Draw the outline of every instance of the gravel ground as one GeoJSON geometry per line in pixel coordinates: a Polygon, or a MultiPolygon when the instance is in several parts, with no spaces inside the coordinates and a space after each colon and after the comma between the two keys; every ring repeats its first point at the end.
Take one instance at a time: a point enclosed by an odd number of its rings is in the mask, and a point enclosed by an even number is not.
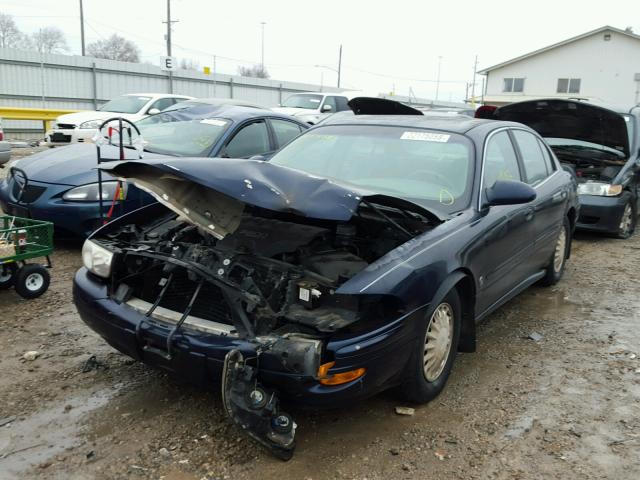
{"type": "Polygon", "coordinates": [[[181,384],[114,351],[80,321],[71,300],[71,277],[80,264],[80,242],[57,242],[50,290],[38,300],[24,301],[11,290],[0,292],[0,478],[77,479],[97,478],[212,479],[383,479],[387,478],[534,479],[545,478],[640,479],[640,357],[640,295],[640,234],[623,241],[581,234],[574,243],[574,251],[563,280],[553,288],[533,287],[500,309],[479,327],[478,352],[459,356],[446,389],[433,403],[417,407],[413,416],[397,416],[393,407],[404,404],[391,392],[341,410],[315,412],[288,408],[298,423],[298,447],[294,458],[286,463],[276,460],[235,429],[225,417],[217,391],[203,392],[181,384]],[[36,360],[24,360],[24,352],[39,351],[36,360]],[[82,372],[88,358],[96,355],[90,371],[82,372]],[[537,342],[528,337],[534,332],[543,336],[537,342]]]}

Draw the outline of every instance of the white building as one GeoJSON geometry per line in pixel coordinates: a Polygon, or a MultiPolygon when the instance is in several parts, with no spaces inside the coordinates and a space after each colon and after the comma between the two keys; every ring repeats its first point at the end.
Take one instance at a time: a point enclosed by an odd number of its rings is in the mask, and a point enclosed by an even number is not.
{"type": "Polygon", "coordinates": [[[614,105],[627,105],[640,103],[640,35],[608,26],[600,28],[490,67],[478,72],[486,76],[485,82],[484,103],[490,105],[498,105],[537,98],[582,98],[614,105]]]}

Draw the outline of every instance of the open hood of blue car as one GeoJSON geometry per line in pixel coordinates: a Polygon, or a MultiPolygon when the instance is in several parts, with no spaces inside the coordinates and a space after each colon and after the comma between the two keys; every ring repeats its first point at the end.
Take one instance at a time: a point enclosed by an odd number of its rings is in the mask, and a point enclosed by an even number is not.
{"type": "Polygon", "coordinates": [[[237,229],[245,204],[279,212],[283,212],[311,218],[340,221],[347,221],[356,214],[360,204],[365,203],[402,209],[422,215],[434,223],[440,223],[445,218],[406,199],[381,194],[309,174],[304,172],[258,160],[245,160],[218,158],[177,158],[140,161],[111,162],[100,167],[113,176],[126,179],[152,195],[159,201],[189,221],[203,228],[217,238],[222,238],[237,229]]]}

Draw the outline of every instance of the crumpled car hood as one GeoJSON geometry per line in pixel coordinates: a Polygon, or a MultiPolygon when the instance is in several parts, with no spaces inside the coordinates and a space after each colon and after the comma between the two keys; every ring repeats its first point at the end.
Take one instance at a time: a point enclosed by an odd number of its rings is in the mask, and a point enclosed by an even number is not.
{"type": "Polygon", "coordinates": [[[124,178],[151,194],[159,201],[193,223],[197,224],[219,239],[234,231],[238,227],[245,204],[280,212],[292,213],[300,216],[326,220],[347,221],[355,215],[361,203],[366,202],[399,208],[418,213],[437,223],[446,219],[437,213],[402,198],[384,195],[327,179],[289,168],[258,160],[246,160],[215,158],[178,158],[169,160],[162,159],[142,161],[111,162],[100,167],[113,176],[124,178]]]}
{"type": "Polygon", "coordinates": [[[510,104],[499,108],[494,113],[493,118],[506,121],[512,121],[522,123],[537,131],[543,137],[574,139],[602,145],[619,151],[628,158],[630,154],[629,140],[626,123],[623,116],[612,110],[580,101],[555,99],[543,99],[510,104]]]}

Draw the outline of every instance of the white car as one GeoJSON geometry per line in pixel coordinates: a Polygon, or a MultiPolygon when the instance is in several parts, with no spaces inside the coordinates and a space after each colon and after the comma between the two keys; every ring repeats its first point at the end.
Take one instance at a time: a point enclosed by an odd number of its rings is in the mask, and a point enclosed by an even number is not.
{"type": "Polygon", "coordinates": [[[292,94],[278,107],[271,108],[274,111],[290,115],[310,124],[315,124],[327,116],[334,113],[342,111],[351,110],[347,104],[350,98],[344,94],[309,92],[292,94]]]}
{"type": "Polygon", "coordinates": [[[59,116],[52,125],[52,129],[46,132],[45,139],[49,146],[64,145],[80,142],[90,142],[97,132],[98,128],[103,121],[112,117],[121,117],[134,122],[153,114],[160,112],[176,103],[195,98],[188,96],[180,95],[149,93],[124,94],[105,103],[98,111],[83,111],[59,116]]]}
{"type": "Polygon", "coordinates": [[[4,134],[2,126],[2,120],[0,117],[0,167],[4,164],[9,161],[11,153],[11,148],[10,144],[6,141],[4,141],[4,134]]]}

